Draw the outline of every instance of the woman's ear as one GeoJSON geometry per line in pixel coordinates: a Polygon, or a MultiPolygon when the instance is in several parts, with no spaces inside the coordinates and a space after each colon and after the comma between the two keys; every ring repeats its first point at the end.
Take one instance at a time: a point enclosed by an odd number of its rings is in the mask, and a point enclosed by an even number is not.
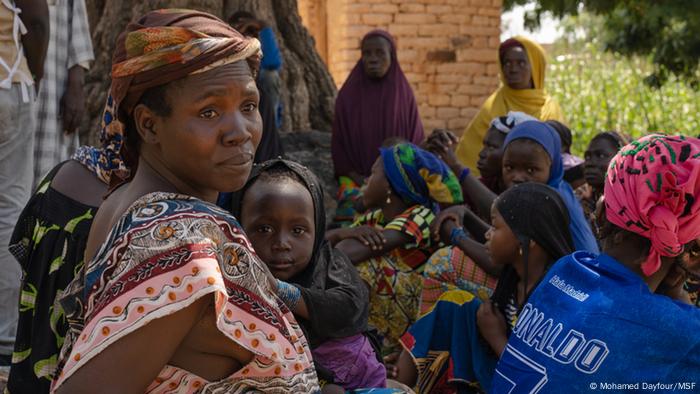
{"type": "Polygon", "coordinates": [[[157,118],[158,116],[149,108],[143,104],[139,104],[134,108],[133,115],[134,123],[137,131],[142,141],[147,144],[154,144],[158,142],[158,134],[156,128],[157,118]]]}

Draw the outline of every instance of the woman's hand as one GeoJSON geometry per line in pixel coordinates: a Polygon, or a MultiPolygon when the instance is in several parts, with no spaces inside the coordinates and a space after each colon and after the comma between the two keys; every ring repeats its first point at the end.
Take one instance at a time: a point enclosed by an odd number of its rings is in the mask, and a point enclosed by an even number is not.
{"type": "Polygon", "coordinates": [[[477,325],[481,334],[497,355],[501,355],[507,342],[507,324],[504,316],[492,301],[488,301],[481,304],[477,312],[477,325]]]}
{"type": "Polygon", "coordinates": [[[452,228],[457,227],[463,227],[463,219],[468,209],[465,205],[455,205],[440,212],[431,225],[431,233],[436,240],[442,239],[443,242],[449,244],[450,242],[449,238],[452,228]]]}

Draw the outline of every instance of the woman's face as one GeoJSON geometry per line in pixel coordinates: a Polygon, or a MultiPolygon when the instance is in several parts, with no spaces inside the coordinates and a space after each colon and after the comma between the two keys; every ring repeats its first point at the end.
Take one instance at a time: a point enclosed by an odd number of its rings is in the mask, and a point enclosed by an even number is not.
{"type": "Polygon", "coordinates": [[[504,184],[508,189],[516,184],[527,182],[534,182],[546,184],[549,179],[550,174],[551,160],[549,156],[542,146],[536,142],[528,139],[517,139],[508,144],[503,155],[502,175],[504,184]]]}
{"type": "Polygon", "coordinates": [[[485,235],[487,241],[485,245],[490,256],[492,263],[501,265],[513,264],[520,255],[520,251],[521,245],[515,235],[505,221],[496,207],[496,201],[491,206],[491,220],[492,226],[485,235]]]}
{"type": "Polygon", "coordinates": [[[597,190],[602,191],[604,184],[605,176],[609,164],[611,160],[617,152],[618,148],[608,137],[593,139],[584,154],[584,176],[587,183],[597,190]]]}
{"type": "Polygon", "coordinates": [[[363,66],[365,74],[371,78],[378,79],[384,77],[388,71],[391,64],[391,45],[385,38],[378,36],[374,36],[364,40],[361,50],[363,66]]]}
{"type": "Polygon", "coordinates": [[[308,265],[312,256],[315,238],[314,207],[311,195],[307,188],[296,181],[288,180],[271,182],[266,180],[261,180],[254,183],[246,192],[242,202],[241,223],[252,244],[255,251],[268,267],[275,278],[286,281],[303,271],[308,265]]]}
{"type": "Polygon", "coordinates": [[[506,135],[494,128],[489,128],[484,138],[482,149],[479,154],[479,159],[476,165],[481,175],[485,178],[496,177],[500,175],[501,169],[502,149],[505,138],[506,135]]]}
{"type": "MultiPolygon", "coordinates": [[[[384,171],[383,162],[382,158],[380,156],[372,166],[371,173],[362,188],[362,193],[363,203],[366,208],[374,209],[382,207],[385,204],[390,191],[390,185],[384,171]]],[[[398,196],[392,196],[392,198],[398,198],[398,196]]]]}
{"type": "Polygon", "coordinates": [[[530,89],[534,88],[532,80],[531,66],[528,59],[527,54],[524,48],[515,46],[507,49],[504,54],[501,60],[502,70],[505,80],[508,86],[513,89],[530,89]]]}
{"type": "Polygon", "coordinates": [[[180,192],[198,196],[237,190],[241,188],[251,171],[254,155],[262,135],[262,121],[258,110],[259,94],[251,71],[246,61],[239,61],[201,73],[191,75],[170,85],[166,90],[166,100],[172,110],[169,116],[158,116],[141,103],[134,109],[134,116],[142,141],[142,155],[149,151],[152,158],[147,158],[152,164],[157,161],[156,167],[167,173],[163,174],[180,192]]]}

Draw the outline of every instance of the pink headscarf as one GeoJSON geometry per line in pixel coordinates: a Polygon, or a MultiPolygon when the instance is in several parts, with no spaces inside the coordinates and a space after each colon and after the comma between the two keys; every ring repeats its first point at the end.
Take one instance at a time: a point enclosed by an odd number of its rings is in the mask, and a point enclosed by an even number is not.
{"type": "Polygon", "coordinates": [[[642,264],[642,272],[649,277],[658,270],[661,264],[661,256],[672,257],[682,253],[684,244],[700,237],[700,139],[681,136],[667,136],[655,134],[641,138],[622,148],[612,160],[606,178],[604,190],[607,220],[620,227],[638,234],[651,240],[651,248],[647,261],[642,264]]]}

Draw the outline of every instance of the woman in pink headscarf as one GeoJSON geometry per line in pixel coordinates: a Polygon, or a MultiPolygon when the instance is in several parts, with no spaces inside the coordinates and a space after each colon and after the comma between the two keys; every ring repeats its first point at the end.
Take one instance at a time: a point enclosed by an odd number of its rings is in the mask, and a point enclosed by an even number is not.
{"type": "Polygon", "coordinates": [[[374,30],[365,35],[361,43],[362,58],[359,60],[340,90],[336,101],[332,140],[332,156],[335,174],[340,186],[338,194],[339,204],[336,221],[352,221],[354,213],[353,204],[359,197],[359,187],[370,174],[372,166],[379,154],[379,149],[388,139],[401,140],[419,145],[424,140],[424,131],[412,89],[398,63],[396,45],[393,38],[388,32],[381,30],[374,30]]]}
{"type": "Polygon", "coordinates": [[[697,278],[700,273],[700,140],[682,136],[649,135],[627,145],[612,159],[605,181],[604,203],[599,206],[598,224],[603,254],[595,255],[585,252],[577,252],[558,261],[528,299],[499,362],[490,393],[512,392],[513,387],[538,387],[541,393],[567,386],[571,392],[587,392],[599,382],[635,383],[640,382],[681,382],[692,376],[700,376],[700,309],[691,305],[684,284],[688,278],[697,278]]]}

